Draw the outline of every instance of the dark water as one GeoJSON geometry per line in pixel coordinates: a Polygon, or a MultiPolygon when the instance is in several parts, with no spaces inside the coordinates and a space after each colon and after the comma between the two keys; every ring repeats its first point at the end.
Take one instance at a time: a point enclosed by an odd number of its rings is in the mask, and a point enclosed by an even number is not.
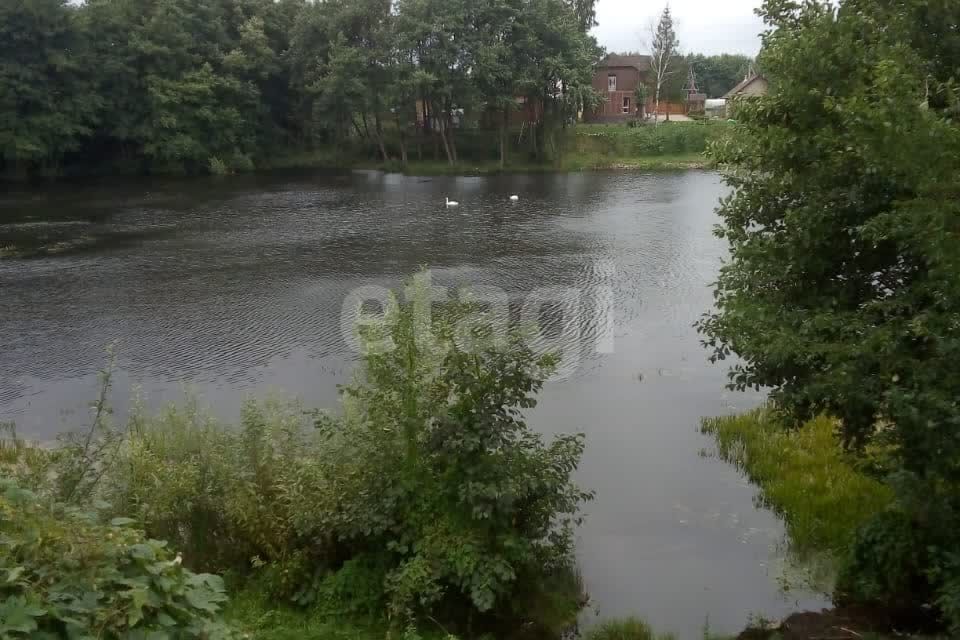
{"type": "Polygon", "coordinates": [[[115,403],[122,414],[132,386],[141,385],[151,406],[181,398],[184,383],[193,387],[226,418],[234,417],[240,399],[275,387],[302,396],[309,405],[332,406],[354,358],[341,328],[347,294],[364,285],[394,286],[421,267],[429,267],[434,286],[468,284],[498,287],[511,301],[575,318],[571,325],[544,328],[543,335],[573,353],[565,379],[549,383],[530,422],[544,433],[586,431],[589,445],[577,479],[598,492],[581,532],[579,552],[587,585],[601,617],[637,614],[683,638],[699,638],[706,618],[714,631],[738,631],[752,612],[773,618],[798,606],[817,606],[818,600],[778,592],[780,526],[773,516],[752,506],[754,492],[731,467],[700,455],[712,443],[697,432],[699,418],[749,408],[762,398],[726,393],[724,369],[709,365],[690,324],[712,303],[708,287],[724,255],[724,246],[711,235],[715,204],[726,190],[714,173],[689,172],[653,175],[605,173],[497,178],[409,178],[380,174],[256,176],[219,181],[159,181],[73,186],[0,194],[0,245],[47,247],[47,256],[0,260],[0,420],[15,420],[22,432],[44,439],[83,422],[107,344],[119,339],[115,403]],[[457,209],[443,206],[446,196],[461,202],[457,209]]]}

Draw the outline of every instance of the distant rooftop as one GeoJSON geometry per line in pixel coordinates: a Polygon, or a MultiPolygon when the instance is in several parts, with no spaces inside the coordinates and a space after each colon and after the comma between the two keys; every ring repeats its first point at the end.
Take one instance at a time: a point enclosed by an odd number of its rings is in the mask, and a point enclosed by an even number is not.
{"type": "Polygon", "coordinates": [[[650,56],[635,54],[608,54],[599,64],[600,67],[632,67],[642,71],[646,71],[650,69],[650,56]]]}
{"type": "Polygon", "coordinates": [[[762,74],[756,74],[752,75],[749,75],[742,81],[723,96],[723,98],[731,98],[739,94],[750,85],[756,81],[766,82],[766,80],[762,74]]]}

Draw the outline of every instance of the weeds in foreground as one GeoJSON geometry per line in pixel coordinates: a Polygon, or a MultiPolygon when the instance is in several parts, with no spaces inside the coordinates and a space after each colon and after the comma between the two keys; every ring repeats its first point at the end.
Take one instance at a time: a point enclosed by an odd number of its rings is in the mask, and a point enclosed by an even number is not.
{"type": "Polygon", "coordinates": [[[612,620],[602,623],[587,632],[584,640],[677,640],[673,634],[656,634],[645,621],[635,617],[612,620]]]}
{"type": "Polygon", "coordinates": [[[453,305],[424,327],[415,300],[390,304],[383,319],[363,324],[364,358],[354,382],[343,389],[343,416],[305,411],[294,402],[246,403],[238,427],[221,425],[193,402],[152,416],[134,409],[126,429],[113,429],[106,400],[110,369],[102,374],[99,400],[92,406],[93,427],[48,452],[15,442],[0,450],[4,458],[27,453],[37,458],[38,472],[22,469],[25,457],[11,463],[21,477],[30,478],[40,499],[63,501],[135,522],[147,536],[182,552],[184,567],[234,576],[240,585],[265,591],[274,603],[310,611],[318,617],[370,617],[397,630],[429,622],[472,637],[484,632],[529,627],[558,635],[575,620],[585,601],[573,564],[574,532],[581,504],[593,496],[571,482],[584,447],[582,435],[560,436],[548,442],[527,427],[521,412],[536,405],[535,397],[554,365],[554,358],[533,353],[518,337],[504,341],[492,336],[480,308],[453,305]]]}

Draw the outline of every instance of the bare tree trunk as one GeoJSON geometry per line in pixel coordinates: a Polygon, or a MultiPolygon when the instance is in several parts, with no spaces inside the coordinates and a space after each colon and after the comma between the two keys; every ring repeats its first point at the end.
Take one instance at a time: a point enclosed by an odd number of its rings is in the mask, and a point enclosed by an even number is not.
{"type": "Polygon", "coordinates": [[[502,171],[505,167],[506,161],[507,133],[509,122],[509,110],[505,107],[503,111],[503,116],[500,129],[500,154],[499,167],[502,171]]]}
{"type": "Polygon", "coordinates": [[[395,113],[395,118],[399,135],[400,155],[401,167],[405,170],[408,166],[408,157],[406,141],[406,133],[405,128],[401,123],[399,113],[395,113]]]}
{"type": "Polygon", "coordinates": [[[530,129],[531,148],[535,158],[538,162],[541,158],[540,148],[538,138],[538,130],[540,129],[541,123],[537,121],[530,129]]]}
{"type": "Polygon", "coordinates": [[[655,92],[655,106],[654,121],[657,125],[659,116],[660,96],[660,84],[661,82],[658,78],[658,80],[655,92]]]}
{"type": "Polygon", "coordinates": [[[444,128],[447,134],[447,143],[449,146],[449,152],[452,158],[452,165],[456,165],[458,162],[458,158],[455,137],[451,111],[452,109],[449,104],[445,116],[445,124],[444,128]]]}
{"type": "Polygon", "coordinates": [[[423,129],[424,133],[430,133],[432,129],[432,113],[433,111],[431,102],[427,100],[425,93],[422,99],[423,119],[423,129]]]}
{"type": "Polygon", "coordinates": [[[452,153],[450,144],[448,140],[446,122],[441,120],[442,121],[438,121],[438,128],[441,140],[449,165],[454,167],[455,163],[455,159],[452,153]]]}
{"type": "Polygon", "coordinates": [[[375,129],[377,141],[384,163],[389,163],[390,159],[385,145],[381,120],[379,114],[375,112],[374,117],[375,129]]]}

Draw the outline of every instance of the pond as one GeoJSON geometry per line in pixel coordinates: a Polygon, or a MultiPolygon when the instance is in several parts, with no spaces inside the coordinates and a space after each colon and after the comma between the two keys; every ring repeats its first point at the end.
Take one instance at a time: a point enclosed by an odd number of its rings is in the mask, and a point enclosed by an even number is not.
{"type": "Polygon", "coordinates": [[[702,454],[712,443],[697,431],[700,417],[745,410],[763,401],[762,395],[727,393],[724,367],[710,365],[692,324],[713,302],[709,287],[726,252],[723,243],[712,235],[715,205],[727,190],[716,173],[597,173],[461,178],[420,178],[370,172],[246,176],[222,180],[154,180],[59,185],[0,194],[0,290],[0,421],[15,421],[21,433],[44,440],[83,424],[107,344],[118,340],[114,403],[121,418],[136,385],[151,407],[182,399],[186,384],[225,418],[235,418],[242,398],[274,388],[301,396],[308,405],[332,407],[355,359],[344,322],[359,287],[394,286],[424,266],[438,292],[469,284],[503,291],[523,318],[525,308],[546,319],[542,339],[565,348],[564,376],[548,384],[529,423],[544,434],[585,431],[588,445],[577,481],[598,493],[579,535],[579,557],[593,606],[587,618],[638,615],[682,638],[699,638],[706,620],[713,631],[738,631],[751,613],[775,617],[798,608],[825,604],[811,594],[779,592],[781,526],[773,515],[754,506],[755,490],[730,466],[702,454]]]}

